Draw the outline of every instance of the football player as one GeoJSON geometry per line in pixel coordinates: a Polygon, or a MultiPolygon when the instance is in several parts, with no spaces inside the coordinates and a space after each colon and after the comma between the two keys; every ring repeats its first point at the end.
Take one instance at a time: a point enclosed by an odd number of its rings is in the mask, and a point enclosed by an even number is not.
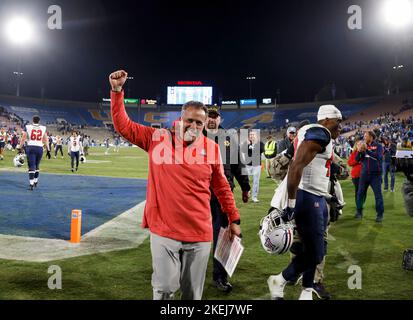
{"type": "MultiPolygon", "coordinates": [[[[288,172],[288,168],[295,153],[294,142],[287,150],[276,157],[277,164],[275,164],[274,173],[277,177],[281,177],[282,182],[277,188],[272,200],[270,212],[275,208],[277,208],[281,210],[287,206],[288,195],[285,178],[288,172]]],[[[333,173],[330,177],[330,183],[329,187],[330,193],[329,197],[326,197],[330,218],[336,210],[334,209],[340,210],[345,204],[340,185],[333,173]],[[332,183],[334,187],[334,192],[332,192],[332,183]]],[[[321,299],[330,299],[331,297],[330,293],[324,288],[324,279],[325,257],[324,257],[323,261],[317,266],[314,279],[314,288],[321,299]]],[[[294,236],[293,244],[290,250],[293,258],[296,251],[302,249],[302,243],[299,235],[295,233],[294,236]]],[[[342,162],[342,160],[335,154],[332,166],[339,167],[342,162]]],[[[310,121],[304,119],[300,124],[298,128],[299,129],[310,124],[310,121]]],[[[329,225],[329,222],[324,235],[325,246],[327,246],[329,225]]],[[[302,279],[302,274],[298,279],[294,279],[291,283],[294,284],[298,284],[300,279],[302,279]]]]}
{"type": "Polygon", "coordinates": [[[4,148],[6,144],[8,135],[7,134],[4,127],[3,126],[0,130],[0,160],[2,160],[4,159],[3,154],[4,148]]]}
{"type": "Polygon", "coordinates": [[[109,153],[110,147],[109,140],[110,142],[109,138],[106,138],[104,141],[105,146],[106,148],[105,155],[108,155],[109,153]]]}
{"type": "Polygon", "coordinates": [[[273,299],[282,299],[284,295],[284,288],[287,282],[293,281],[303,274],[303,289],[300,296],[300,300],[312,300],[315,273],[317,265],[321,263],[325,255],[325,245],[323,236],[327,228],[328,216],[327,204],[325,199],[329,192],[330,172],[331,164],[334,158],[332,141],[340,135],[342,117],[341,113],[334,105],[320,106],[318,113],[318,124],[311,124],[301,128],[295,141],[295,155],[287,177],[288,205],[283,214],[283,220],[288,221],[295,219],[298,233],[303,244],[302,248],[292,260],[288,267],[281,273],[268,279],[269,288],[273,299]]]}
{"type": "Polygon", "coordinates": [[[78,135],[76,131],[73,131],[72,135],[70,138],[68,145],[68,153],[70,154],[71,158],[71,168],[72,174],[75,170],[78,171],[79,160],[80,154],[83,154],[83,148],[82,144],[80,140],[80,136],[78,135]],[[76,159],[76,168],[74,168],[74,163],[76,159]]]}
{"type": "Polygon", "coordinates": [[[64,158],[63,155],[62,142],[62,138],[58,135],[54,138],[56,139],[55,150],[54,158],[56,159],[58,151],[60,150],[62,160],[64,158]]]}
{"type": "Polygon", "coordinates": [[[48,137],[46,133],[46,127],[40,124],[40,116],[34,116],[32,120],[34,123],[26,125],[26,131],[23,132],[20,144],[17,148],[20,153],[24,145],[27,140],[26,153],[28,162],[29,174],[29,190],[33,190],[34,187],[37,187],[39,176],[39,168],[40,164],[43,154],[43,145],[45,145],[48,152],[50,151],[48,144],[48,137]]]}
{"type": "Polygon", "coordinates": [[[118,136],[116,136],[114,140],[114,146],[115,144],[114,151],[115,152],[119,153],[120,145],[121,141],[120,143],[120,137],[118,136]]]}

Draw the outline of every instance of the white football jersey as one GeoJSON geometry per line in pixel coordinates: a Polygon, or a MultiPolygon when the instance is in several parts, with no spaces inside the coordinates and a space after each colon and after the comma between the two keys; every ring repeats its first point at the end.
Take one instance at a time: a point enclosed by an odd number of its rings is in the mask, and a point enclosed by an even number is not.
{"type": "Polygon", "coordinates": [[[27,139],[27,145],[30,146],[36,146],[43,147],[43,137],[46,133],[46,127],[38,124],[28,124],[30,125],[26,125],[27,139]]]}
{"type": "Polygon", "coordinates": [[[329,194],[328,189],[329,184],[331,163],[334,158],[333,145],[333,141],[331,138],[331,134],[328,129],[321,125],[317,124],[313,124],[302,127],[298,132],[298,135],[295,141],[295,154],[303,141],[310,140],[318,141],[322,142],[323,147],[323,152],[319,153],[303,170],[302,177],[298,188],[318,196],[325,196],[329,194]]]}
{"type": "Polygon", "coordinates": [[[77,152],[81,150],[81,147],[80,136],[75,137],[71,136],[70,138],[69,147],[69,151],[72,152],[77,152]]]}

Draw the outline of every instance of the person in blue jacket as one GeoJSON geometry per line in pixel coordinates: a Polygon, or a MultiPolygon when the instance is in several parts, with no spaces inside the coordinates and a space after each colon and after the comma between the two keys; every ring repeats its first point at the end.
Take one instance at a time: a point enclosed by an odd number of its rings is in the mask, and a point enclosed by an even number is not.
{"type": "Polygon", "coordinates": [[[355,217],[357,219],[362,219],[363,215],[363,201],[366,197],[368,187],[371,186],[375,195],[376,213],[377,213],[376,222],[380,223],[383,219],[384,210],[384,206],[382,192],[382,179],[383,157],[383,148],[381,144],[376,141],[376,136],[374,132],[370,131],[364,134],[365,143],[361,147],[360,151],[356,157],[356,161],[361,162],[362,165],[356,204],[357,206],[357,211],[355,217]]]}
{"type": "Polygon", "coordinates": [[[388,172],[390,174],[391,181],[390,182],[391,192],[394,192],[395,187],[396,159],[397,145],[391,141],[390,137],[382,137],[383,147],[383,168],[384,188],[384,192],[389,190],[388,172]]]}

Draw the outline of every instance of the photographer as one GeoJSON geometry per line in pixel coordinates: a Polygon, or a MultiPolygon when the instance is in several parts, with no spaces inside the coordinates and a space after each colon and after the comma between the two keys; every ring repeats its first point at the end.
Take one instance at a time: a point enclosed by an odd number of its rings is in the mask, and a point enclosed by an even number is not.
{"type": "Polygon", "coordinates": [[[413,151],[397,151],[396,156],[396,161],[397,169],[403,172],[407,178],[405,182],[403,183],[402,188],[402,193],[405,203],[406,211],[409,216],[413,217],[413,151]]]}
{"type": "Polygon", "coordinates": [[[403,197],[405,202],[406,210],[409,216],[413,217],[413,176],[411,173],[409,177],[408,175],[408,180],[405,181],[402,187],[402,191],[403,197]]]}
{"type": "Polygon", "coordinates": [[[396,170],[395,161],[395,157],[397,149],[397,146],[387,137],[383,137],[382,140],[384,152],[383,157],[383,167],[384,187],[384,191],[388,191],[389,189],[388,178],[388,173],[390,173],[391,180],[390,189],[391,187],[391,192],[394,192],[395,184],[395,174],[396,170]]]}

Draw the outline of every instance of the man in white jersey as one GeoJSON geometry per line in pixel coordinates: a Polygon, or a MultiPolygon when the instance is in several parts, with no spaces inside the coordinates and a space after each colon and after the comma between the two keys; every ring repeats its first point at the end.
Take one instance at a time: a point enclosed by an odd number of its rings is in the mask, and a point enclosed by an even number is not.
{"type": "Polygon", "coordinates": [[[48,144],[48,137],[46,133],[46,127],[40,124],[40,116],[33,116],[33,123],[26,125],[26,131],[23,132],[22,137],[20,144],[17,148],[18,150],[22,149],[27,140],[27,145],[25,149],[27,157],[28,162],[29,174],[29,184],[30,182],[29,190],[33,190],[34,187],[37,187],[39,176],[39,167],[43,154],[43,145],[45,145],[48,152],[50,151],[48,144]]]}
{"type": "Polygon", "coordinates": [[[276,276],[272,276],[267,280],[272,299],[283,299],[285,286],[288,282],[298,278],[301,273],[303,274],[303,289],[300,296],[300,300],[312,300],[314,276],[317,265],[323,260],[325,253],[325,245],[323,237],[328,221],[328,212],[325,198],[328,194],[331,163],[334,157],[332,140],[336,139],[339,135],[341,128],[340,124],[342,120],[341,112],[334,106],[330,105],[320,106],[318,113],[318,124],[310,124],[300,129],[295,144],[295,156],[289,170],[287,181],[288,201],[288,206],[283,212],[283,221],[295,220],[297,231],[303,243],[303,249],[292,260],[286,269],[276,276]]]}
{"type": "Polygon", "coordinates": [[[55,152],[54,157],[56,160],[58,151],[60,151],[62,160],[64,158],[63,154],[62,143],[63,145],[62,136],[61,138],[58,134],[55,138],[55,152]]]}
{"type": "Polygon", "coordinates": [[[71,171],[74,172],[75,170],[78,171],[79,159],[80,154],[83,154],[83,149],[81,141],[79,136],[76,131],[73,131],[72,135],[70,138],[68,145],[68,153],[70,154],[71,158],[71,171]],[[76,159],[76,166],[74,169],[74,163],[76,159]]]}
{"type": "Polygon", "coordinates": [[[3,160],[3,151],[7,142],[7,140],[8,136],[6,130],[5,132],[5,128],[2,127],[0,130],[0,160],[3,160]]]}
{"type": "Polygon", "coordinates": [[[104,141],[105,146],[106,148],[105,155],[108,155],[109,153],[110,147],[109,140],[110,142],[109,138],[106,138],[104,141]]]}

